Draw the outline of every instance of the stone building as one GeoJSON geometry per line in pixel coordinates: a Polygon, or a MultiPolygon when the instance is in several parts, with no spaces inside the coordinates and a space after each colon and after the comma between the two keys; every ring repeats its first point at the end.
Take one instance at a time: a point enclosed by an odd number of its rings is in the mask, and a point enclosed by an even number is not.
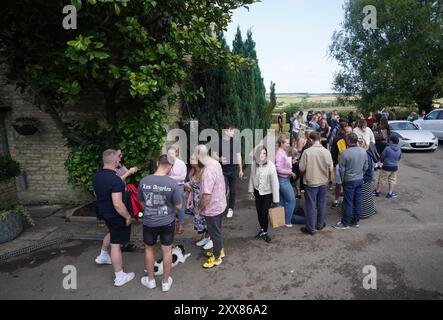
{"type": "MultiPolygon", "coordinates": [[[[17,197],[21,204],[77,204],[92,200],[92,196],[88,193],[68,185],[68,174],[65,169],[64,164],[69,154],[69,149],[66,145],[68,140],[63,137],[49,114],[42,111],[35,105],[32,97],[21,93],[15,89],[15,85],[10,83],[6,76],[6,68],[0,66],[0,155],[8,154],[21,165],[22,176],[12,181],[0,183],[0,201],[6,200],[17,197]],[[32,135],[22,135],[17,132],[12,125],[15,120],[20,117],[32,117],[38,119],[40,126],[39,131],[32,135]]],[[[90,92],[74,107],[65,106],[62,117],[65,122],[75,119],[96,118],[104,116],[104,103],[100,92],[90,92]]],[[[177,104],[167,111],[172,117],[173,127],[177,127],[179,119],[179,101],[177,104]]],[[[165,96],[161,103],[167,108],[167,100],[165,96]]],[[[180,88],[174,86],[173,90],[176,94],[180,88]]],[[[168,124],[164,123],[166,130],[170,128],[168,124]]]]}
{"type": "MultiPolygon", "coordinates": [[[[23,204],[75,204],[84,202],[91,199],[90,195],[80,190],[72,188],[67,182],[68,175],[64,167],[64,163],[70,151],[66,145],[67,141],[61,134],[48,114],[40,110],[33,102],[32,97],[22,94],[15,89],[15,85],[8,83],[4,66],[0,71],[0,155],[8,154],[21,165],[21,169],[24,174],[20,181],[26,182],[26,186],[17,179],[0,185],[0,202],[14,197],[14,189],[16,189],[19,201],[23,204]],[[11,126],[15,119],[21,117],[34,117],[40,122],[40,130],[32,135],[21,135],[11,126]]],[[[63,116],[65,120],[74,117],[91,116],[94,112],[90,111],[99,109],[94,101],[83,101],[80,106],[75,107],[75,113],[68,108],[63,116]]]]}

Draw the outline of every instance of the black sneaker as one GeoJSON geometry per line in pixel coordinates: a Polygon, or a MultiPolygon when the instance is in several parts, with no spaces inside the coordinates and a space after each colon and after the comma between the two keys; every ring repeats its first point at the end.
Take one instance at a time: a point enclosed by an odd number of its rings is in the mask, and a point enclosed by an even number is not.
{"type": "Polygon", "coordinates": [[[343,230],[348,230],[349,228],[350,227],[341,223],[343,222],[339,222],[332,226],[334,229],[343,230]]]}
{"type": "Polygon", "coordinates": [[[388,193],[386,197],[386,198],[391,199],[392,198],[396,198],[397,196],[398,195],[394,192],[390,193],[388,193]]]}
{"type": "Polygon", "coordinates": [[[261,237],[262,239],[268,243],[272,242],[271,241],[271,238],[270,237],[267,233],[263,233],[261,237]]]}
{"type": "Polygon", "coordinates": [[[307,234],[313,236],[314,234],[314,233],[310,231],[305,227],[303,227],[300,229],[302,233],[307,234]]]}
{"type": "Polygon", "coordinates": [[[317,231],[321,231],[322,230],[326,227],[326,223],[324,223],[322,227],[318,228],[317,226],[317,231]]]}
{"type": "Polygon", "coordinates": [[[261,230],[259,232],[255,237],[255,239],[259,239],[263,236],[264,232],[265,231],[261,230]]]}
{"type": "Polygon", "coordinates": [[[334,202],[331,206],[332,210],[333,209],[340,207],[340,203],[338,202],[334,202]]]}

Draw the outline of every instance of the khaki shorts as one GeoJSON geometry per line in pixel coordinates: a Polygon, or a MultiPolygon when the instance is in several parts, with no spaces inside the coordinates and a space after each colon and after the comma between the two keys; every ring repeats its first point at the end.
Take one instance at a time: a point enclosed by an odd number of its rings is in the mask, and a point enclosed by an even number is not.
{"type": "Polygon", "coordinates": [[[378,181],[379,183],[387,180],[389,184],[396,184],[398,171],[389,172],[391,171],[380,170],[379,173],[378,177],[378,181]]]}

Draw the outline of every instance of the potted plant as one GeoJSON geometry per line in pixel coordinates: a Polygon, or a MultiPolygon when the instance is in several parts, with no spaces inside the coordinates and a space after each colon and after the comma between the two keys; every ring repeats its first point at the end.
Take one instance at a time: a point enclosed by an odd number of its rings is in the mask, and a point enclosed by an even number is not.
{"type": "Polygon", "coordinates": [[[4,243],[12,240],[16,238],[23,230],[23,219],[25,219],[29,224],[34,225],[34,221],[30,216],[28,210],[24,206],[17,204],[2,204],[2,207],[0,209],[0,243],[4,243]]]}
{"type": "Polygon", "coordinates": [[[22,135],[32,135],[36,133],[39,130],[40,124],[39,120],[35,118],[25,117],[20,117],[15,119],[14,123],[12,125],[17,132],[22,135]]]}
{"type": "Polygon", "coordinates": [[[20,167],[19,163],[14,160],[9,156],[0,156],[0,183],[9,181],[11,179],[16,177],[20,175],[20,167]]]}

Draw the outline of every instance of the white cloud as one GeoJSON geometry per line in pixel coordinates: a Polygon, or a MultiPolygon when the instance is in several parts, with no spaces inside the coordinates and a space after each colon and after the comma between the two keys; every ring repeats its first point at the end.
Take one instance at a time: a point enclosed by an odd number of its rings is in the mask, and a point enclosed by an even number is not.
{"type": "Polygon", "coordinates": [[[294,73],[295,71],[295,67],[291,65],[286,64],[286,65],[281,66],[280,69],[281,71],[289,73],[294,73]]]}

